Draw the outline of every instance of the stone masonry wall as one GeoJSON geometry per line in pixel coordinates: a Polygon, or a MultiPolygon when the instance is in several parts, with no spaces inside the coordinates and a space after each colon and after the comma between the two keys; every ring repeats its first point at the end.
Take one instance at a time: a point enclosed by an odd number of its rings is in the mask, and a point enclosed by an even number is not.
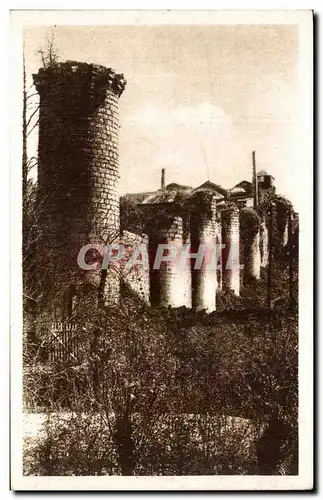
{"type": "Polygon", "coordinates": [[[216,231],[216,244],[218,249],[219,255],[218,261],[217,264],[217,291],[221,291],[223,283],[222,282],[223,277],[222,262],[222,247],[221,249],[222,241],[222,227],[221,214],[219,213],[217,214],[216,231]]]}
{"type": "Polygon", "coordinates": [[[268,264],[269,251],[268,244],[269,244],[268,237],[268,229],[266,224],[266,220],[265,219],[261,221],[260,230],[260,251],[261,263],[261,267],[266,267],[268,264]]]}
{"type": "Polygon", "coordinates": [[[216,200],[215,196],[210,197],[208,193],[199,192],[197,196],[201,197],[196,204],[196,210],[200,213],[191,215],[191,247],[193,252],[197,252],[200,244],[205,246],[205,252],[203,262],[200,269],[194,269],[194,258],[191,265],[192,273],[192,305],[194,309],[199,310],[205,309],[209,312],[215,311],[216,307],[217,275],[216,266],[216,262],[212,263],[211,261],[214,254],[217,250],[216,246],[218,231],[216,200]],[[208,204],[207,214],[202,212],[208,204]],[[203,208],[199,210],[199,200],[203,208]]]}
{"type": "Polygon", "coordinates": [[[159,305],[177,307],[185,306],[191,308],[191,277],[189,260],[182,266],[180,258],[183,248],[187,241],[184,237],[184,222],[182,217],[178,216],[174,216],[172,222],[168,224],[168,227],[160,229],[158,236],[158,242],[174,246],[177,252],[177,258],[161,263],[160,269],[157,273],[159,283],[154,282],[151,286],[159,287],[159,305]]]}
{"type": "Polygon", "coordinates": [[[245,245],[244,252],[245,250],[244,271],[244,279],[247,283],[250,279],[254,279],[259,280],[260,278],[261,257],[260,252],[260,229],[255,234],[251,235],[245,245]]]}
{"type": "Polygon", "coordinates": [[[223,252],[223,259],[222,290],[227,291],[232,290],[236,295],[240,295],[240,253],[239,248],[240,242],[239,219],[239,212],[238,208],[231,207],[226,209],[222,210],[221,214],[222,218],[222,244],[225,245],[223,252]]]}
{"type": "MultiPolygon", "coordinates": [[[[64,62],[40,69],[38,73],[33,75],[36,88],[40,96],[39,135],[39,165],[38,174],[40,217],[40,243],[38,253],[39,272],[43,280],[43,286],[49,288],[55,284],[58,289],[67,288],[71,285],[82,286],[85,282],[98,287],[101,281],[101,271],[82,271],[77,264],[77,255],[82,246],[89,243],[111,243],[119,236],[119,163],[118,140],[119,133],[118,100],[125,87],[124,75],[117,75],[113,70],[97,65],[75,62],[64,62]],[[50,269],[51,283],[47,280],[50,269]]],[[[111,279],[104,296],[106,302],[118,300],[119,279],[111,279]]],[[[97,260],[95,253],[88,256],[92,262],[97,260]]]]}
{"type": "MultiPolygon", "coordinates": [[[[149,266],[149,262],[145,262],[145,256],[141,254],[138,257],[138,264],[136,264],[127,269],[125,265],[122,268],[122,275],[125,281],[135,293],[136,293],[148,304],[150,300],[150,287],[149,266]]],[[[126,250],[126,257],[125,262],[130,260],[134,250],[141,247],[143,251],[148,257],[148,236],[146,235],[141,236],[127,231],[123,231],[121,241],[126,250]]]]}
{"type": "Polygon", "coordinates": [[[280,243],[283,248],[287,245],[288,241],[288,219],[287,216],[283,222],[283,226],[281,231],[279,235],[279,239],[280,243]]]}

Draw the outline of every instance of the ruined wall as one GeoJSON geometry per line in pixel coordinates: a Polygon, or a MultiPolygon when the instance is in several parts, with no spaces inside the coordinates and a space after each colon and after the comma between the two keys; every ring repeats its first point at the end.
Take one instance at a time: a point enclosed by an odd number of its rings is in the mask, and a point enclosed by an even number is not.
{"type": "Polygon", "coordinates": [[[268,264],[269,250],[268,243],[269,245],[268,234],[268,230],[265,219],[264,218],[261,222],[260,227],[260,249],[261,267],[266,267],[268,264]]]}
{"type": "Polygon", "coordinates": [[[276,192],[276,190],[275,186],[271,186],[265,187],[262,185],[258,183],[258,205],[263,204],[272,199],[276,192]]]}
{"type": "Polygon", "coordinates": [[[244,250],[245,254],[244,267],[244,278],[245,282],[255,279],[259,280],[260,278],[261,259],[260,250],[260,233],[259,229],[256,233],[251,235],[245,244],[245,248],[244,250]]]}
{"type": "MultiPolygon", "coordinates": [[[[38,266],[45,289],[78,287],[88,283],[95,287],[104,287],[103,295],[105,302],[117,302],[119,295],[119,281],[116,275],[106,280],[106,285],[102,283],[100,271],[82,271],[77,264],[77,255],[82,246],[89,243],[110,243],[119,236],[119,154],[118,150],[119,120],[118,102],[126,83],[122,75],[117,75],[113,70],[97,65],[75,62],[64,62],[40,69],[38,73],[33,75],[36,88],[40,96],[39,131],[39,162],[38,173],[40,217],[40,242],[38,252],[38,266]]],[[[94,254],[88,257],[94,261],[98,260],[98,256],[94,254]]]]}
{"type": "Polygon", "coordinates": [[[219,229],[217,220],[216,197],[204,192],[197,193],[194,201],[196,213],[191,213],[191,246],[192,252],[197,252],[200,244],[205,246],[205,255],[200,269],[194,269],[194,258],[192,261],[192,305],[194,309],[199,310],[205,309],[209,312],[215,311],[216,307],[217,275],[216,262],[211,262],[213,256],[216,251],[216,245],[219,229]]]}
{"type": "Polygon", "coordinates": [[[222,244],[225,245],[223,252],[223,260],[222,264],[223,268],[222,277],[222,290],[232,290],[238,296],[240,292],[240,261],[239,248],[240,242],[239,219],[239,211],[237,207],[232,206],[229,208],[223,209],[221,213],[222,221],[222,244]]]}
{"type": "Polygon", "coordinates": [[[260,252],[260,234],[261,220],[258,214],[254,209],[249,208],[245,208],[240,211],[240,231],[241,247],[243,250],[242,258],[243,270],[243,281],[246,285],[249,281],[260,279],[261,255],[260,252]]]}
{"type": "Polygon", "coordinates": [[[121,242],[124,246],[126,250],[126,257],[122,265],[122,277],[129,286],[141,299],[147,303],[150,301],[150,287],[149,264],[149,260],[145,261],[145,256],[148,257],[148,236],[146,235],[141,236],[127,231],[123,231],[121,242]],[[143,250],[143,254],[138,255],[137,262],[139,263],[127,268],[126,264],[133,255],[134,251],[139,248],[143,250]]]}
{"type": "Polygon", "coordinates": [[[221,248],[222,242],[222,223],[221,214],[217,212],[216,231],[216,243],[219,255],[218,254],[217,269],[217,273],[216,271],[217,279],[217,291],[221,291],[222,289],[223,272],[222,265],[222,246],[221,248]]]}
{"type": "Polygon", "coordinates": [[[279,230],[277,233],[277,235],[279,243],[283,249],[287,245],[288,241],[288,216],[285,216],[285,218],[279,221],[279,230]]]}
{"type": "MultiPolygon", "coordinates": [[[[166,306],[178,307],[185,306],[191,308],[191,282],[190,265],[188,259],[182,266],[180,257],[183,250],[183,246],[189,244],[189,235],[187,232],[186,221],[180,216],[176,215],[171,218],[168,223],[158,227],[157,233],[153,236],[150,235],[150,240],[149,247],[151,258],[152,256],[150,265],[151,269],[151,305],[168,307],[166,306]],[[170,245],[176,249],[177,257],[161,263],[159,269],[152,269],[156,254],[157,249],[160,244],[170,245]]],[[[169,251],[165,251],[163,255],[167,255],[169,251]]]]}

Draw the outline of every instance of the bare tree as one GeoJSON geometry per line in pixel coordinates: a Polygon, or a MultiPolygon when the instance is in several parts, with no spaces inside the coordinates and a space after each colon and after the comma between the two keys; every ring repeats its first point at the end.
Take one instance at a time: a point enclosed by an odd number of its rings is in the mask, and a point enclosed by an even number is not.
{"type": "MultiPolygon", "coordinates": [[[[30,170],[37,165],[37,158],[34,156],[28,159],[28,138],[33,131],[38,125],[39,121],[38,117],[39,111],[38,93],[35,91],[32,83],[27,89],[26,76],[25,49],[25,44],[23,50],[23,100],[22,123],[22,136],[23,141],[22,162],[23,195],[23,197],[26,193],[27,187],[27,181],[30,170]]],[[[55,38],[53,30],[50,36],[46,38],[45,44],[36,52],[40,55],[42,65],[46,67],[59,61],[59,55],[55,45],[55,38]]]]}
{"type": "MultiPolygon", "coordinates": [[[[28,314],[32,324],[35,322],[36,309],[36,305],[42,292],[36,277],[36,271],[37,265],[35,260],[37,243],[39,234],[38,227],[44,201],[37,195],[37,184],[29,178],[32,169],[36,168],[38,163],[37,156],[28,157],[28,138],[36,128],[39,122],[39,100],[38,93],[35,91],[33,83],[27,88],[26,60],[25,59],[25,44],[23,47],[23,98],[22,121],[22,174],[23,234],[23,284],[24,312],[28,314]]],[[[54,32],[46,39],[46,43],[38,52],[41,56],[42,64],[46,66],[58,61],[58,55],[55,45],[54,32]]]]}
{"type": "Polygon", "coordinates": [[[46,67],[56,63],[59,61],[59,54],[57,49],[55,45],[55,35],[53,30],[52,30],[50,35],[46,38],[45,45],[42,47],[38,49],[37,53],[40,55],[43,66],[46,67]]]}

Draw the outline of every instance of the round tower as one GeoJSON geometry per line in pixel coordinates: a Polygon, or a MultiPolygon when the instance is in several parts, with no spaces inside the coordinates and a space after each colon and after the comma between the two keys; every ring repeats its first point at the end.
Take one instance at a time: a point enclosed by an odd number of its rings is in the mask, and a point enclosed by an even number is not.
{"type": "Polygon", "coordinates": [[[260,230],[261,220],[257,212],[251,208],[243,208],[240,212],[240,233],[243,244],[243,263],[244,267],[243,274],[243,280],[244,284],[254,280],[259,280],[260,278],[261,257],[260,250],[260,230]]]}
{"type": "Polygon", "coordinates": [[[239,214],[238,208],[233,205],[221,211],[222,227],[222,244],[224,245],[223,254],[223,263],[222,286],[224,291],[233,291],[236,295],[240,295],[240,257],[239,259],[240,241],[239,214]]]}
{"type": "Polygon", "coordinates": [[[191,281],[190,264],[189,259],[182,258],[184,251],[184,247],[189,244],[189,234],[187,234],[187,222],[184,216],[174,215],[165,223],[156,224],[156,229],[150,238],[150,251],[153,262],[156,262],[156,257],[158,251],[160,253],[164,245],[168,246],[163,254],[166,258],[162,258],[160,264],[156,269],[151,268],[151,301],[152,305],[166,307],[170,306],[175,307],[185,306],[191,308],[191,281]]]}
{"type": "Polygon", "coordinates": [[[217,282],[218,277],[217,273],[218,247],[218,225],[217,216],[216,197],[212,194],[202,191],[197,191],[194,196],[194,212],[191,213],[191,244],[193,253],[202,252],[203,258],[197,269],[195,267],[195,259],[192,260],[192,307],[196,310],[205,310],[210,313],[216,310],[216,304],[217,282]]]}
{"type": "MultiPolygon", "coordinates": [[[[119,279],[105,280],[106,276],[99,269],[92,271],[81,269],[77,263],[77,257],[80,250],[86,244],[97,243],[103,246],[116,241],[119,235],[119,99],[127,84],[122,74],[118,75],[110,68],[98,65],[68,61],[42,68],[33,76],[35,85],[40,97],[39,124],[39,159],[38,174],[39,196],[39,266],[48,300],[52,300],[50,290],[60,294],[65,305],[73,303],[73,295],[80,285],[88,283],[102,289],[107,302],[114,302],[118,297],[119,279]]],[[[98,261],[98,254],[88,252],[86,257],[87,263],[98,261]]]]}
{"type": "Polygon", "coordinates": [[[260,247],[261,263],[261,267],[267,267],[268,263],[269,251],[268,230],[267,226],[266,219],[262,219],[261,221],[260,228],[260,247]]]}

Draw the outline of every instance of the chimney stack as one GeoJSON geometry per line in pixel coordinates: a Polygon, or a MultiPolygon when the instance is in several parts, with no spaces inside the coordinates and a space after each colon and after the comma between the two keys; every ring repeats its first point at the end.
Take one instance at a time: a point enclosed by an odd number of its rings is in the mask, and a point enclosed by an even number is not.
{"type": "Polygon", "coordinates": [[[161,175],[161,190],[164,191],[165,189],[165,168],[162,168],[161,175]]]}
{"type": "Polygon", "coordinates": [[[258,205],[258,184],[257,179],[256,164],[256,160],[255,156],[256,154],[254,150],[252,153],[253,175],[253,185],[254,203],[254,207],[255,209],[258,205]]]}

